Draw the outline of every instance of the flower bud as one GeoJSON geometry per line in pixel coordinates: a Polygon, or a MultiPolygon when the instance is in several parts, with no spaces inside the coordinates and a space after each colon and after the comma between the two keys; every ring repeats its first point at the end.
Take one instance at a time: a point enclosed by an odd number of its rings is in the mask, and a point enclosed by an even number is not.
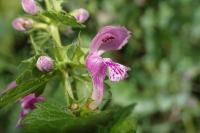
{"type": "Polygon", "coordinates": [[[44,72],[48,72],[52,70],[53,68],[53,62],[52,58],[51,58],[48,56],[40,56],[37,61],[36,66],[40,71],[44,72]]]}
{"type": "Polygon", "coordinates": [[[12,23],[13,28],[19,31],[26,31],[32,28],[33,21],[31,19],[21,18],[16,18],[12,23]]]}
{"type": "Polygon", "coordinates": [[[38,13],[40,9],[36,3],[35,0],[22,0],[22,4],[21,2],[22,6],[22,7],[26,13],[28,13],[34,15],[38,13]]]}
{"type": "Polygon", "coordinates": [[[80,8],[81,9],[77,9],[72,12],[72,15],[76,18],[77,22],[82,23],[84,23],[89,17],[89,13],[86,9],[80,8]]]}

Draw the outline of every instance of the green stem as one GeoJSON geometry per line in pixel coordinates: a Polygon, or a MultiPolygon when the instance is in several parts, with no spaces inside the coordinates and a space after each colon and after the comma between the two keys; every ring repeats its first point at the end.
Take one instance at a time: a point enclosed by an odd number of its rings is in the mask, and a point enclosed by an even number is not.
{"type": "MultiPolygon", "coordinates": [[[[64,61],[68,58],[67,57],[64,50],[63,49],[60,37],[59,31],[57,26],[55,25],[51,25],[50,28],[50,33],[52,37],[55,42],[54,45],[55,43],[55,54],[57,62],[66,62],[64,61]]],[[[65,91],[65,95],[68,102],[68,106],[69,105],[73,102],[74,98],[73,93],[70,82],[69,83],[69,79],[67,71],[65,69],[65,65],[64,65],[59,68],[59,69],[62,75],[65,91]]],[[[45,0],[47,10],[57,10],[55,9],[54,8],[53,1],[51,0],[45,0]]]]}
{"type": "Polygon", "coordinates": [[[48,29],[48,25],[43,23],[37,23],[35,24],[34,22],[33,27],[33,28],[38,29],[42,29],[47,30],[48,29]]]}
{"type": "Polygon", "coordinates": [[[47,10],[51,10],[51,6],[49,0],[45,0],[45,2],[47,10]]]}
{"type": "Polygon", "coordinates": [[[71,99],[68,98],[68,101],[71,102],[71,100],[74,100],[74,98],[72,90],[71,85],[68,79],[69,79],[69,76],[67,72],[63,71],[62,72],[63,77],[64,81],[65,93],[66,96],[70,96],[71,99]]]}
{"type": "Polygon", "coordinates": [[[60,38],[58,29],[55,25],[51,25],[50,28],[50,32],[52,37],[55,42],[55,47],[56,59],[57,61],[61,61],[61,62],[65,60],[65,56],[63,52],[62,51],[62,46],[60,38]]]}
{"type": "MultiPolygon", "coordinates": [[[[64,61],[66,58],[67,60],[66,55],[62,49],[62,46],[60,37],[58,29],[55,25],[51,25],[51,29],[50,27],[52,37],[55,42],[55,46],[57,61],[61,62],[65,62],[64,61]]],[[[69,101],[70,104],[71,100],[74,100],[73,92],[72,91],[71,84],[69,83],[69,79],[68,74],[65,70],[65,67],[61,67],[60,70],[62,74],[64,84],[65,92],[65,96],[66,96],[68,101],[69,101]]]]}
{"type": "Polygon", "coordinates": [[[38,54],[39,56],[39,49],[34,41],[33,37],[32,36],[31,34],[30,36],[30,40],[33,48],[37,56],[38,54]]]}

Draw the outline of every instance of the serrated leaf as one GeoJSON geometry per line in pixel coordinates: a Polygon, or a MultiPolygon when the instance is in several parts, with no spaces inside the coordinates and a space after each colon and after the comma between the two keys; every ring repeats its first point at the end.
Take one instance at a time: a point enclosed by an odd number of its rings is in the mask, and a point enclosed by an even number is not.
{"type": "Polygon", "coordinates": [[[71,15],[65,12],[48,11],[47,11],[43,12],[39,15],[42,17],[45,17],[49,19],[49,20],[55,24],[60,25],[60,24],[67,25],[69,26],[82,28],[85,27],[83,24],[77,22],[75,18],[71,15]]]}
{"type": "MultiPolygon", "coordinates": [[[[104,127],[111,124],[108,124],[114,120],[117,120],[117,118],[122,118],[118,116],[123,115],[119,113],[121,113],[128,109],[129,111],[130,109],[129,108],[119,109],[113,109],[101,112],[90,112],[89,114],[82,116],[76,116],[71,113],[66,107],[61,106],[56,103],[44,102],[43,102],[36,104],[37,108],[28,114],[22,122],[24,124],[25,128],[24,132],[33,132],[31,133],[43,132],[54,133],[52,132],[67,133],[65,132],[74,133],[83,132],[92,133],[97,130],[100,125],[100,127],[104,127]]],[[[133,106],[131,106],[132,110],[133,106]]]]}
{"type": "Polygon", "coordinates": [[[44,103],[38,103],[36,106],[38,107],[26,116],[22,123],[25,125],[25,129],[26,131],[35,133],[38,132],[50,132],[48,133],[55,132],[74,132],[87,131],[94,130],[94,129],[97,125],[95,124],[103,123],[105,119],[107,119],[109,115],[111,112],[96,113],[88,116],[78,117],[74,116],[70,111],[68,111],[66,107],[59,106],[58,104],[47,102],[48,103],[42,102],[44,103]]]}
{"type": "Polygon", "coordinates": [[[29,80],[34,79],[32,78],[36,77],[35,75],[41,76],[43,73],[39,72],[36,70],[35,69],[36,67],[35,66],[37,58],[37,56],[34,56],[21,62],[19,66],[18,67],[18,72],[16,80],[17,83],[20,84],[29,80]]]}
{"type": "Polygon", "coordinates": [[[21,84],[18,84],[18,86],[12,89],[8,89],[4,91],[0,94],[0,110],[3,106],[7,106],[5,105],[11,104],[18,100],[18,99],[27,95],[34,92],[38,91],[38,88],[39,90],[41,86],[45,85],[50,78],[54,75],[54,73],[50,73],[46,75],[41,76],[43,77],[38,77],[38,78],[34,80],[30,80],[25,82],[21,84]]]}

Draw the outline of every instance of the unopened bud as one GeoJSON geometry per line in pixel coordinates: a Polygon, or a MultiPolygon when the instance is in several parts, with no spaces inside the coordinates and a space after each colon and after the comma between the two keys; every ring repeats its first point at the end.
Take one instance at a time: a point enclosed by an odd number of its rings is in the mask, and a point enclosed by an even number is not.
{"type": "Polygon", "coordinates": [[[25,12],[30,14],[34,15],[38,13],[40,9],[36,3],[35,0],[22,0],[22,4],[21,2],[23,8],[25,12]]]}
{"type": "Polygon", "coordinates": [[[48,56],[40,56],[37,61],[36,66],[40,71],[44,72],[48,72],[52,70],[53,69],[53,65],[54,63],[52,59],[53,58],[51,58],[48,56]]]}
{"type": "Polygon", "coordinates": [[[26,31],[32,28],[33,21],[31,19],[21,18],[16,18],[12,23],[13,28],[19,31],[26,31]]]}
{"type": "Polygon", "coordinates": [[[82,23],[84,23],[89,17],[89,13],[86,9],[80,8],[81,9],[77,9],[72,12],[72,15],[76,18],[77,22],[82,23]]]}

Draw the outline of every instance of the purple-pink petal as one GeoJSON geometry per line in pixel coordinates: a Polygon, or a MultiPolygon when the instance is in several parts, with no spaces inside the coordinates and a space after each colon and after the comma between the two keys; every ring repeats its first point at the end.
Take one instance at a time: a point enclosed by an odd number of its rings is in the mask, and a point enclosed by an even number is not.
{"type": "Polygon", "coordinates": [[[107,26],[103,28],[102,28],[99,33],[95,36],[91,43],[90,52],[90,53],[99,52],[97,53],[101,54],[106,51],[113,50],[118,50],[122,48],[128,41],[131,35],[131,31],[130,33],[125,27],[115,26],[107,26]]]}
{"type": "Polygon", "coordinates": [[[21,121],[26,115],[27,114],[32,110],[36,108],[35,104],[38,102],[40,102],[44,101],[44,98],[42,96],[38,96],[38,97],[33,93],[30,94],[22,98],[19,102],[21,103],[21,107],[22,109],[20,113],[19,118],[17,122],[16,127],[21,127],[21,121]]]}
{"type": "Polygon", "coordinates": [[[40,71],[44,72],[48,72],[52,70],[53,69],[53,65],[54,63],[51,57],[47,56],[40,56],[37,61],[36,66],[40,71]]]}
{"type": "Polygon", "coordinates": [[[28,114],[30,110],[29,109],[25,110],[25,109],[21,111],[19,115],[18,122],[17,120],[16,127],[18,128],[22,127],[21,122],[23,118],[24,118],[26,114],[28,114]]]}
{"type": "Polygon", "coordinates": [[[31,28],[32,27],[33,21],[29,19],[23,18],[16,18],[12,23],[13,28],[19,31],[25,31],[31,28]]]}
{"type": "Polygon", "coordinates": [[[101,102],[103,98],[104,88],[104,83],[103,83],[106,76],[106,65],[104,63],[102,58],[97,55],[93,54],[92,54],[88,55],[88,56],[86,60],[86,65],[90,73],[91,73],[93,84],[92,99],[95,101],[90,104],[90,108],[95,109],[101,102]]]}
{"type": "Polygon", "coordinates": [[[80,8],[81,9],[77,9],[72,12],[72,15],[76,18],[77,22],[82,23],[84,23],[89,17],[89,13],[86,9],[80,8]]]}
{"type": "Polygon", "coordinates": [[[107,75],[109,75],[109,79],[112,81],[119,81],[124,79],[128,76],[127,72],[130,68],[127,67],[118,63],[113,62],[110,58],[106,58],[105,57],[104,62],[106,65],[108,69],[109,74],[107,75]]]}
{"type": "Polygon", "coordinates": [[[22,0],[22,6],[25,12],[33,15],[37,14],[39,12],[39,8],[36,3],[35,0],[22,0]]]}
{"type": "Polygon", "coordinates": [[[34,109],[35,107],[35,103],[42,101],[44,101],[44,98],[40,96],[36,97],[34,93],[30,94],[21,99],[20,102],[23,109],[34,109]]]}
{"type": "Polygon", "coordinates": [[[105,52],[111,50],[118,50],[122,48],[128,41],[130,37],[130,33],[126,28],[117,26],[107,26],[103,28],[102,28],[100,32],[95,36],[91,43],[91,45],[89,54],[86,59],[86,66],[92,77],[93,87],[92,99],[95,100],[90,104],[89,108],[93,109],[97,108],[103,99],[104,87],[104,80],[106,76],[106,70],[108,70],[109,79],[112,81],[119,81],[125,79],[127,76],[127,72],[129,68],[118,63],[113,62],[110,58],[102,58],[101,55],[105,52]]]}

